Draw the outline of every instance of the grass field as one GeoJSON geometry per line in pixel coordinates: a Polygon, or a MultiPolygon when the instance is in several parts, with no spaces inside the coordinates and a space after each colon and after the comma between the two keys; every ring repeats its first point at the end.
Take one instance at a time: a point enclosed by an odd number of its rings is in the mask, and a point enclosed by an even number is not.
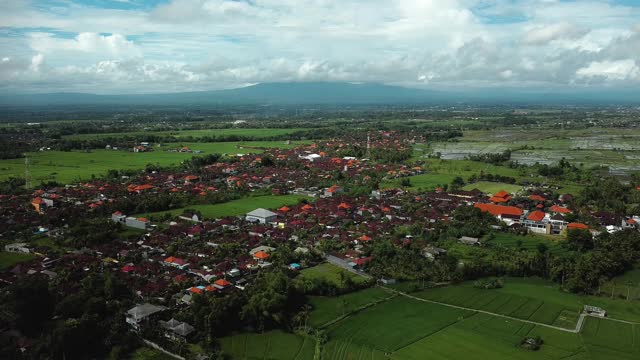
{"type": "Polygon", "coordinates": [[[481,240],[489,245],[498,245],[506,247],[519,247],[523,249],[532,250],[537,249],[538,244],[543,244],[547,246],[549,252],[555,255],[565,253],[568,251],[561,247],[561,238],[557,236],[534,234],[529,234],[525,236],[498,232],[493,234],[493,238],[486,236],[481,240]],[[519,245],[519,241],[522,243],[519,245]]]}
{"type": "Polygon", "coordinates": [[[232,359],[246,359],[250,360],[257,359],[298,360],[312,360],[314,356],[315,341],[311,338],[279,331],[271,331],[262,334],[250,333],[244,333],[226,337],[219,339],[219,341],[222,351],[232,359]]]}
{"type": "Polygon", "coordinates": [[[0,252],[0,272],[11,268],[19,263],[29,261],[35,258],[35,256],[31,254],[27,254],[7,252],[0,252]]]}
{"type": "Polygon", "coordinates": [[[133,215],[138,217],[142,216],[152,219],[157,219],[166,214],[170,214],[173,216],[180,216],[185,210],[190,209],[200,211],[204,218],[217,218],[221,217],[242,215],[258,208],[274,209],[286,205],[292,205],[297,203],[301,200],[311,198],[301,195],[264,195],[266,196],[248,197],[223,203],[203,205],[192,205],[182,208],[165,211],[141,214],[133,215]]]}
{"type": "Polygon", "coordinates": [[[390,298],[391,295],[386,291],[380,288],[370,288],[364,290],[335,297],[315,296],[311,297],[309,302],[313,308],[313,310],[309,319],[309,324],[313,327],[320,327],[325,324],[342,316],[374,302],[390,298]]]}
{"type": "Polygon", "coordinates": [[[436,333],[421,339],[403,348],[392,354],[391,359],[446,359],[450,360],[459,359],[513,359],[517,360],[536,359],[563,359],[582,354],[584,351],[577,335],[540,327],[515,320],[510,320],[477,313],[436,333]],[[540,335],[544,339],[544,344],[538,352],[525,351],[517,345],[524,337],[540,335]]]}
{"type": "MultiPolygon", "coordinates": [[[[479,175],[481,172],[504,176],[514,177],[517,180],[524,180],[529,175],[517,169],[466,160],[427,159],[418,157],[424,152],[416,150],[416,155],[413,159],[422,161],[425,169],[428,173],[407,177],[411,182],[410,190],[415,190],[419,189],[430,190],[434,189],[439,186],[451,183],[455,177],[460,176],[466,181],[472,175],[479,175]]],[[[383,188],[395,188],[400,187],[401,178],[386,181],[381,184],[383,188]]],[[[504,185],[509,188],[516,186],[505,184],[504,185]]],[[[414,149],[420,148],[421,145],[416,145],[414,149]]],[[[487,187],[494,183],[487,182],[487,187]]]]}
{"type": "Polygon", "coordinates": [[[565,327],[575,327],[575,320],[585,304],[598,306],[606,309],[611,317],[633,321],[640,321],[640,309],[635,302],[592,296],[581,296],[560,291],[557,285],[551,282],[536,278],[506,278],[504,287],[499,289],[483,290],[474,288],[472,282],[466,282],[459,285],[429,289],[414,294],[423,298],[450,304],[488,311],[496,313],[558,326],[558,321],[568,325],[567,317],[571,314],[571,325],[565,327]],[[560,319],[561,315],[564,319],[560,319]]]}
{"type": "Polygon", "coordinates": [[[65,139],[83,140],[96,138],[117,137],[129,137],[150,135],[159,136],[172,136],[178,139],[188,137],[198,138],[208,136],[241,136],[262,138],[288,134],[302,129],[292,128],[288,129],[278,128],[230,128],[228,129],[212,129],[190,130],[162,131],[141,131],[122,133],[85,134],[79,134],[64,136],[65,139]]]}
{"type": "Polygon", "coordinates": [[[515,194],[522,190],[522,186],[518,185],[495,182],[480,181],[478,182],[466,185],[463,189],[469,191],[475,189],[481,190],[483,192],[489,194],[494,194],[502,190],[512,194],[515,194]]]}
{"type": "Polygon", "coordinates": [[[342,274],[357,283],[361,283],[365,281],[364,278],[353,273],[345,270],[339,267],[329,263],[324,263],[310,268],[304,269],[300,272],[299,278],[306,278],[308,279],[321,278],[337,286],[341,285],[341,274],[342,274]]]}
{"type": "Polygon", "coordinates": [[[387,352],[395,351],[429,335],[437,332],[463,318],[472,315],[472,312],[450,308],[401,297],[396,297],[390,300],[363,310],[333,325],[328,328],[329,337],[343,342],[359,344],[387,352]]]}
{"type": "MultiPolygon", "coordinates": [[[[162,148],[156,148],[153,152],[137,153],[121,150],[116,151],[110,150],[95,150],[89,153],[77,151],[66,152],[54,151],[31,153],[29,155],[31,173],[34,183],[53,180],[64,183],[69,183],[83,179],[89,179],[92,175],[99,176],[104,175],[110,169],[127,170],[144,168],[148,164],[157,164],[163,166],[174,165],[195,155],[188,153],[168,152],[164,150],[181,146],[188,146],[195,150],[202,150],[204,154],[219,153],[236,154],[241,153],[258,153],[262,150],[243,148],[238,148],[243,146],[256,147],[278,147],[285,148],[297,145],[293,144],[285,145],[283,141],[266,142],[268,141],[257,142],[193,143],[170,144],[162,148]]],[[[0,181],[11,177],[24,177],[24,159],[9,159],[0,161],[0,181]]]]}

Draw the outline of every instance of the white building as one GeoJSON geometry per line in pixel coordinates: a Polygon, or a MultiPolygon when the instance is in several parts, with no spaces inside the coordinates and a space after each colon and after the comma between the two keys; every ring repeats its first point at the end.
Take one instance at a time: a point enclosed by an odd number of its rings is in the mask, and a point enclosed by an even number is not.
{"type": "Polygon", "coordinates": [[[245,219],[250,222],[258,222],[264,224],[273,222],[277,219],[277,214],[266,209],[260,208],[252,211],[246,214],[245,219]]]}

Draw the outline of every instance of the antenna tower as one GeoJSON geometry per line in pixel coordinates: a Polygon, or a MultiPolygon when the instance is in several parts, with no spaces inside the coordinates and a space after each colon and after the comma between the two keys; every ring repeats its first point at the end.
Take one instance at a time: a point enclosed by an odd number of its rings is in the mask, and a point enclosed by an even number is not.
{"type": "Polygon", "coordinates": [[[367,135],[367,147],[366,156],[369,160],[371,157],[371,147],[370,136],[370,132],[368,132],[367,135]]]}

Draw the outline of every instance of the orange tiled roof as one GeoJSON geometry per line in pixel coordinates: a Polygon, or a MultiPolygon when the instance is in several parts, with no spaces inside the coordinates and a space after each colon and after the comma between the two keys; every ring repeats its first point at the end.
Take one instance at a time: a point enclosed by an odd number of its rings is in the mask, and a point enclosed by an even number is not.
{"type": "Polygon", "coordinates": [[[495,216],[502,215],[507,215],[518,216],[522,215],[522,210],[516,207],[491,204],[476,203],[478,204],[473,205],[483,211],[488,212],[495,216]]]}

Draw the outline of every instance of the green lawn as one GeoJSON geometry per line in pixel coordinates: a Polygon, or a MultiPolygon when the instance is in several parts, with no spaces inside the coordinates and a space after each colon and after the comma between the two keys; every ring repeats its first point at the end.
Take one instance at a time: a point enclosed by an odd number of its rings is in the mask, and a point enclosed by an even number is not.
{"type": "Polygon", "coordinates": [[[176,138],[182,138],[189,137],[198,138],[208,136],[241,136],[261,138],[269,137],[293,133],[302,129],[294,128],[231,128],[227,129],[212,129],[190,130],[162,131],[139,131],[123,133],[84,134],[79,134],[64,136],[65,139],[84,140],[88,139],[112,137],[133,137],[149,135],[160,136],[172,136],[176,138]]]}
{"type": "Polygon", "coordinates": [[[345,276],[352,279],[356,283],[362,283],[366,280],[362,277],[329,263],[322,263],[322,264],[309,268],[303,269],[297,279],[310,279],[321,278],[339,287],[341,286],[341,272],[345,276]]]}
{"type": "Polygon", "coordinates": [[[32,260],[36,257],[31,254],[16,253],[8,252],[0,252],[0,272],[11,268],[19,263],[28,261],[32,260]]]}
{"type": "MultiPolygon", "coordinates": [[[[31,173],[34,183],[53,180],[64,183],[69,183],[84,179],[89,179],[92,175],[103,176],[109,169],[130,170],[142,169],[148,164],[157,164],[162,166],[175,165],[198,154],[171,152],[165,150],[188,145],[192,150],[201,150],[205,154],[218,153],[237,154],[262,152],[258,149],[251,149],[246,147],[275,147],[286,148],[296,146],[298,142],[286,145],[281,141],[259,141],[255,142],[194,143],[183,143],[167,144],[163,147],[150,152],[136,153],[126,150],[94,150],[90,153],[78,151],[63,152],[59,151],[53,151],[29,153],[31,173]]],[[[11,177],[24,177],[24,159],[8,159],[0,161],[0,181],[11,177]]]]}
{"type": "Polygon", "coordinates": [[[325,324],[342,316],[367,305],[384,299],[388,299],[391,295],[386,291],[377,287],[375,287],[335,297],[317,296],[312,296],[309,301],[313,309],[309,319],[309,324],[313,327],[320,327],[325,324]]]}
{"type": "Polygon", "coordinates": [[[170,214],[173,216],[180,216],[185,210],[190,209],[200,211],[204,218],[218,218],[228,216],[233,216],[242,215],[258,208],[275,209],[287,205],[293,205],[304,199],[310,199],[302,195],[264,195],[266,196],[248,197],[219,204],[199,205],[192,205],[182,208],[165,211],[141,214],[133,215],[139,217],[146,217],[152,220],[160,218],[163,214],[170,214]]]}
{"type": "Polygon", "coordinates": [[[286,360],[309,360],[313,359],[315,346],[315,342],[312,338],[284,332],[282,331],[270,331],[262,334],[252,333],[243,333],[219,339],[220,346],[224,354],[230,356],[231,359],[245,359],[252,360],[263,359],[286,360]]]}
{"type": "Polygon", "coordinates": [[[506,191],[509,193],[514,194],[522,190],[522,186],[518,185],[495,182],[479,181],[481,182],[472,183],[467,185],[462,189],[469,191],[475,189],[481,190],[483,192],[489,194],[494,194],[502,190],[506,191]]]}
{"type": "Polygon", "coordinates": [[[451,183],[455,177],[455,175],[447,174],[427,173],[429,174],[424,174],[407,177],[406,178],[389,180],[385,181],[381,183],[382,188],[397,188],[401,187],[401,183],[402,179],[410,179],[411,185],[407,190],[416,190],[420,189],[427,190],[432,190],[437,187],[447,185],[451,183]]]}

